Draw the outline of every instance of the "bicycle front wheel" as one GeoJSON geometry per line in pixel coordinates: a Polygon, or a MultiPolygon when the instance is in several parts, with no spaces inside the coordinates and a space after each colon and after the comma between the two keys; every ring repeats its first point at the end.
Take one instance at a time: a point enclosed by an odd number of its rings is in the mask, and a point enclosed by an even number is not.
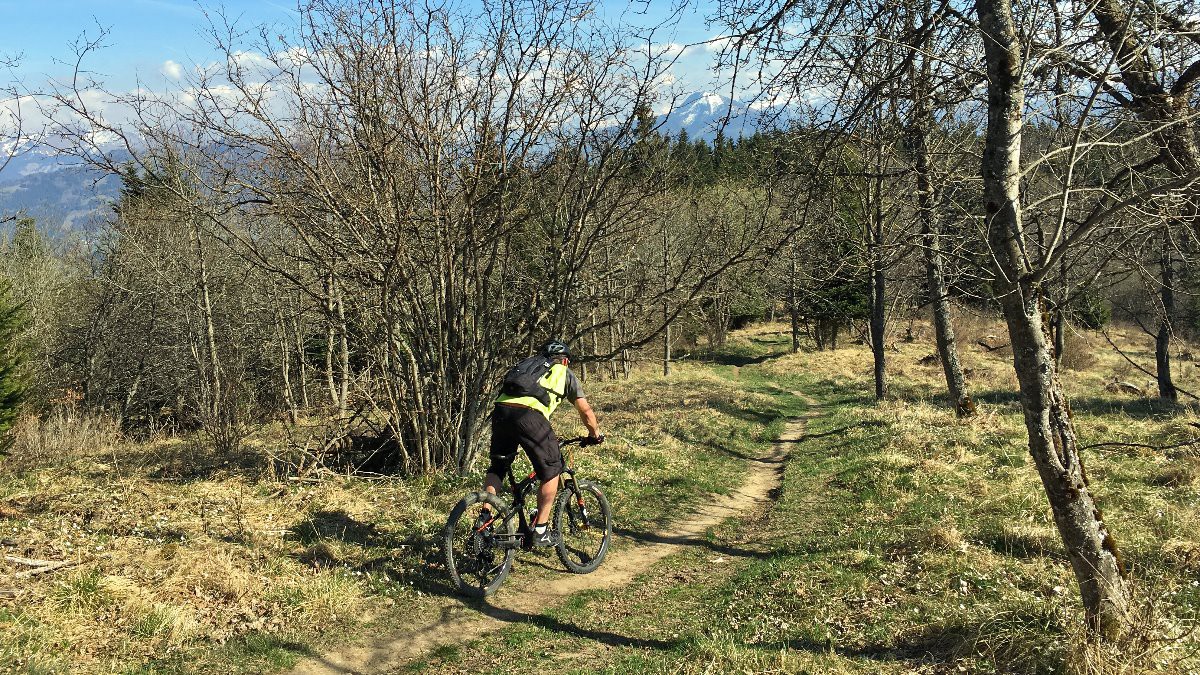
{"type": "Polygon", "coordinates": [[[453,509],[443,531],[443,549],[446,566],[452,581],[461,593],[477,597],[488,596],[500,586],[510,571],[516,548],[511,543],[518,540],[516,518],[506,516],[506,509],[497,497],[485,492],[468,494],[453,509]],[[484,505],[490,506],[494,519],[485,526],[480,526],[480,516],[484,511],[484,505]]]}
{"type": "Polygon", "coordinates": [[[598,485],[587,481],[570,481],[560,493],[555,502],[553,514],[553,527],[561,536],[556,548],[558,556],[566,568],[573,573],[583,574],[592,572],[601,564],[607,552],[611,536],[612,526],[611,508],[606,497],[598,485]]]}

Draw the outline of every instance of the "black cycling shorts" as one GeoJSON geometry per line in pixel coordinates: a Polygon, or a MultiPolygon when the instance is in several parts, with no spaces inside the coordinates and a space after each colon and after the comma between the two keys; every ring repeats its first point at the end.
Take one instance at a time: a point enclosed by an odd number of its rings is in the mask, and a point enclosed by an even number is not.
{"type": "Polygon", "coordinates": [[[547,418],[537,411],[523,406],[496,405],[491,417],[492,427],[489,473],[502,477],[506,475],[516,457],[518,446],[524,449],[532,464],[539,480],[546,481],[554,478],[563,472],[563,461],[559,443],[547,418]]]}

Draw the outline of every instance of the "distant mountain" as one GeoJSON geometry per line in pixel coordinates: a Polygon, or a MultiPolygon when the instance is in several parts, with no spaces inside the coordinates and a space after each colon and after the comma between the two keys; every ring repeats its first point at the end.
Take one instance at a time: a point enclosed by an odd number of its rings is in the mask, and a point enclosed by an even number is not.
{"type": "MultiPolygon", "coordinates": [[[[24,148],[0,173],[0,218],[22,211],[37,219],[49,234],[72,232],[84,228],[95,216],[102,215],[119,194],[120,182],[116,177],[102,175],[73,158],[60,157],[44,147],[24,148]]],[[[690,138],[713,141],[720,128],[730,140],[752,135],[765,118],[773,118],[774,108],[756,109],[744,102],[733,100],[711,92],[695,92],[678,100],[670,110],[658,118],[660,133],[674,138],[684,129],[690,138]]]]}
{"type": "Polygon", "coordinates": [[[76,159],[57,156],[51,150],[41,147],[23,148],[0,172],[0,217],[23,213],[36,219],[50,235],[61,234],[86,228],[93,217],[107,209],[119,193],[120,181],[116,177],[105,176],[76,159]]]}
{"type": "Polygon", "coordinates": [[[694,92],[678,101],[670,111],[658,117],[659,133],[671,137],[677,137],[681,131],[686,131],[689,138],[695,139],[702,138],[710,142],[714,140],[720,129],[726,137],[732,139],[753,135],[764,121],[773,117],[774,108],[756,109],[744,102],[733,100],[712,92],[694,92]]]}

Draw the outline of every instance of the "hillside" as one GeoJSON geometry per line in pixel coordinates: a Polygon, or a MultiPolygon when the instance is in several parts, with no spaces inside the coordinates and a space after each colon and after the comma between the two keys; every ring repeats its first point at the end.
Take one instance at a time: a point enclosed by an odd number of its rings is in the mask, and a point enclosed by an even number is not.
{"type": "MultiPolygon", "coordinates": [[[[450,506],[479,476],[403,480],[316,474],[294,481],[271,470],[286,445],[281,428],[261,428],[243,457],[217,457],[197,438],[130,443],[96,429],[39,456],[17,456],[20,468],[0,475],[0,538],[9,557],[68,560],[73,566],[19,582],[0,603],[0,662],[28,671],[259,672],[304,665],[304,672],[337,672],[349,654],[376,654],[366,672],[539,672],[548,660],[569,671],[996,672],[1191,672],[1197,665],[1189,618],[1200,608],[1197,492],[1200,463],[1188,447],[1164,453],[1127,445],[1088,450],[1089,472],[1127,560],[1146,592],[1137,602],[1140,631],[1116,653],[1087,650],[1077,592],[1024,445],[1010,367],[1004,354],[973,350],[964,357],[983,414],[961,422],[941,403],[938,368],[920,364],[929,349],[917,343],[896,343],[892,359],[893,399],[877,405],[869,398],[870,354],[861,346],[791,355],[779,326],[762,326],[738,333],[716,361],[681,364],[669,379],[645,370],[631,382],[588,382],[612,440],[579,456],[581,469],[604,485],[616,509],[618,545],[594,580],[564,574],[553,555],[523,554],[493,603],[463,603],[448,589],[433,540],[450,506]],[[688,529],[709,507],[733,498],[760,469],[790,420],[780,487],[723,524],[688,529]],[[434,653],[414,654],[387,649],[433,621],[441,625],[434,653]],[[525,608],[520,598],[564,583],[569,590],[547,608],[525,608]]],[[[1119,357],[1102,348],[1099,335],[1081,334],[1067,378],[1084,444],[1116,441],[1166,445],[1192,438],[1196,413],[1104,389],[1112,378],[1131,379],[1119,357]]],[[[1137,354],[1133,334],[1117,334],[1118,343],[1137,354]]],[[[1194,364],[1179,379],[1185,388],[1199,379],[1194,364]]]]}

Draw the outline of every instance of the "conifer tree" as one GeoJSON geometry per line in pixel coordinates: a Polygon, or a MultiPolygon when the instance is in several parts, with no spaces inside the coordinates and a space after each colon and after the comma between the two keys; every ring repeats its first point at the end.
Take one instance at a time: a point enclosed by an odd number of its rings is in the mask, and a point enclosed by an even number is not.
{"type": "MultiPolygon", "coordinates": [[[[26,384],[23,371],[25,352],[21,337],[26,319],[23,304],[18,303],[13,296],[11,286],[6,282],[0,284],[0,438],[5,438],[16,419],[25,393],[26,384]]],[[[4,451],[7,441],[0,442],[0,454],[4,451]]]]}

